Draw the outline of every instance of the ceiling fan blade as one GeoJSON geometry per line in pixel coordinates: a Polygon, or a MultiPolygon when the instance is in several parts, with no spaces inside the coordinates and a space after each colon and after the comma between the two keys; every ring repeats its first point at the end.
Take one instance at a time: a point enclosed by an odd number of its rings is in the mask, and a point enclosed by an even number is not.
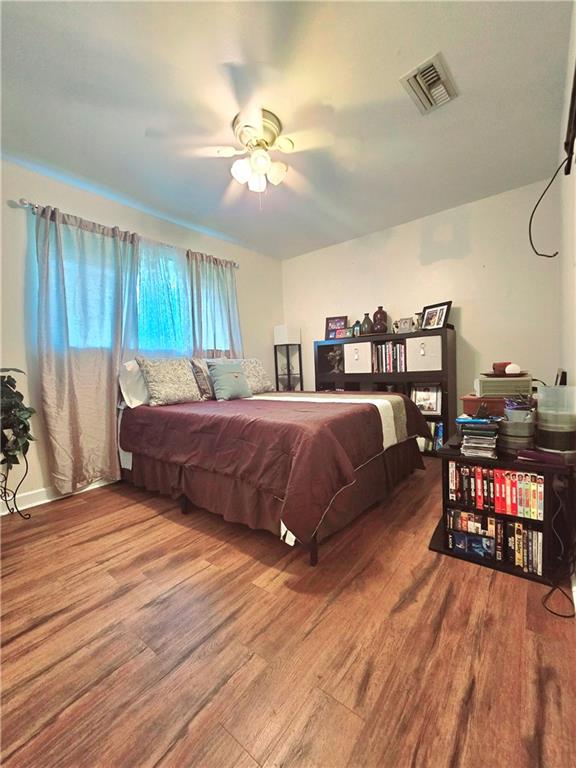
{"type": "Polygon", "coordinates": [[[221,201],[223,207],[232,207],[242,196],[244,191],[244,187],[233,179],[231,179],[225,191],[221,201]]]}
{"type": "Polygon", "coordinates": [[[307,178],[293,167],[289,167],[288,171],[281,185],[288,188],[292,191],[298,194],[308,196],[312,196],[313,191],[311,183],[307,179],[307,178]]]}
{"type": "Polygon", "coordinates": [[[211,158],[230,158],[246,154],[246,150],[228,146],[206,146],[204,147],[189,147],[184,149],[181,153],[184,156],[190,157],[211,158]]]}
{"type": "Polygon", "coordinates": [[[311,151],[321,149],[326,149],[334,146],[336,140],[333,134],[326,131],[309,129],[300,131],[290,132],[289,134],[280,136],[278,140],[272,149],[282,152],[287,152],[282,147],[282,143],[283,139],[292,141],[293,149],[288,149],[288,152],[293,153],[311,151]]]}

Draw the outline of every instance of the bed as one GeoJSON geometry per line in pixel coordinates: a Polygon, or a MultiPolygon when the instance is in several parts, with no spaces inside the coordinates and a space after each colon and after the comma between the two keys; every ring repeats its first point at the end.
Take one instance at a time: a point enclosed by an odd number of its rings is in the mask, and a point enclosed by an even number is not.
{"type": "Polygon", "coordinates": [[[415,468],[424,468],[415,436],[430,438],[427,422],[411,400],[402,394],[270,393],[240,400],[191,402],[153,407],[144,405],[123,411],[119,433],[120,447],[129,458],[122,476],[129,481],[148,490],[182,498],[184,510],[188,502],[232,521],[273,532],[290,545],[297,541],[310,548],[312,565],[317,562],[317,544],[343,527],[369,507],[386,498],[394,487],[415,468]]]}

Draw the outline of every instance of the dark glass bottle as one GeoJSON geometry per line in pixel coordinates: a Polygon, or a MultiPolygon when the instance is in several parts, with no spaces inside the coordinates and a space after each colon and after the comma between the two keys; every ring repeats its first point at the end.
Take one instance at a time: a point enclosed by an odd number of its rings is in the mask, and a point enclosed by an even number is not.
{"type": "Polygon", "coordinates": [[[387,333],[387,315],[386,311],[384,311],[382,306],[378,306],[377,310],[373,316],[373,333],[387,333]]]}
{"type": "Polygon", "coordinates": [[[368,313],[366,312],[363,320],[361,326],[361,335],[367,335],[373,333],[373,323],[368,313]]]}
{"type": "Polygon", "coordinates": [[[360,321],[361,320],[356,320],[354,324],[353,325],[353,337],[357,337],[361,335],[361,329],[362,325],[360,321]]]}

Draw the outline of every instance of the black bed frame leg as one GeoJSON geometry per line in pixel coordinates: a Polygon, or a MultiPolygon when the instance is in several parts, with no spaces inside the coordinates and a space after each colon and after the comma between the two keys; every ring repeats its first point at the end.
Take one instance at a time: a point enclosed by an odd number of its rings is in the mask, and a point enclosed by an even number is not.
{"type": "Polygon", "coordinates": [[[315,567],[318,562],[318,546],[316,534],[312,538],[309,546],[310,552],[310,566],[315,567]]]}
{"type": "Polygon", "coordinates": [[[187,502],[188,502],[187,498],[185,494],[180,495],[180,509],[182,514],[187,514],[188,511],[187,506],[187,502]]]}

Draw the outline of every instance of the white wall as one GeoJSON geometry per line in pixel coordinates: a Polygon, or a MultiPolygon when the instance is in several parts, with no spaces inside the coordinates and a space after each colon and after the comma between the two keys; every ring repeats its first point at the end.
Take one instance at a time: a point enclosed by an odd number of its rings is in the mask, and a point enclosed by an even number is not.
{"type": "MultiPolygon", "coordinates": [[[[410,316],[427,304],[450,299],[454,302],[450,320],[457,329],[458,383],[459,395],[471,391],[474,379],[481,371],[490,370],[493,361],[513,360],[539,378],[550,381],[560,363],[559,261],[537,258],[529,248],[527,233],[529,214],[545,184],[537,183],[465,205],[351,241],[283,261],[283,280],[285,321],[302,327],[305,384],[308,389],[314,386],[313,341],[324,337],[325,316],[348,314],[350,324],[381,304],[392,319],[410,316]]],[[[541,247],[557,247],[560,234],[558,193],[554,192],[541,205],[534,232],[541,247]]]]}
{"type": "MultiPolygon", "coordinates": [[[[273,375],[273,326],[282,322],[281,266],[278,261],[227,242],[185,228],[90,192],[23,168],[13,163],[2,162],[2,334],[1,367],[16,367],[27,371],[29,376],[17,378],[29,404],[36,406],[40,400],[36,374],[35,325],[34,313],[36,286],[34,257],[28,258],[27,237],[27,211],[12,205],[21,197],[43,204],[53,205],[64,211],[107,225],[117,225],[121,229],[134,231],[148,238],[209,253],[221,258],[237,261],[240,265],[237,275],[238,298],[245,355],[262,358],[269,373],[273,375]]],[[[45,439],[40,416],[33,417],[33,434],[40,439],[29,451],[30,473],[21,489],[23,494],[31,494],[51,485],[43,446],[45,439]]]]}
{"type": "MultiPolygon", "coordinates": [[[[573,162],[571,175],[567,177],[562,174],[559,180],[561,195],[562,237],[559,249],[561,262],[562,282],[561,305],[562,309],[561,326],[561,341],[563,366],[568,370],[568,383],[576,386],[576,161],[573,162]]],[[[576,58],[576,7],[573,6],[571,38],[567,66],[564,109],[561,130],[561,159],[566,155],[563,150],[576,58]]]]}

